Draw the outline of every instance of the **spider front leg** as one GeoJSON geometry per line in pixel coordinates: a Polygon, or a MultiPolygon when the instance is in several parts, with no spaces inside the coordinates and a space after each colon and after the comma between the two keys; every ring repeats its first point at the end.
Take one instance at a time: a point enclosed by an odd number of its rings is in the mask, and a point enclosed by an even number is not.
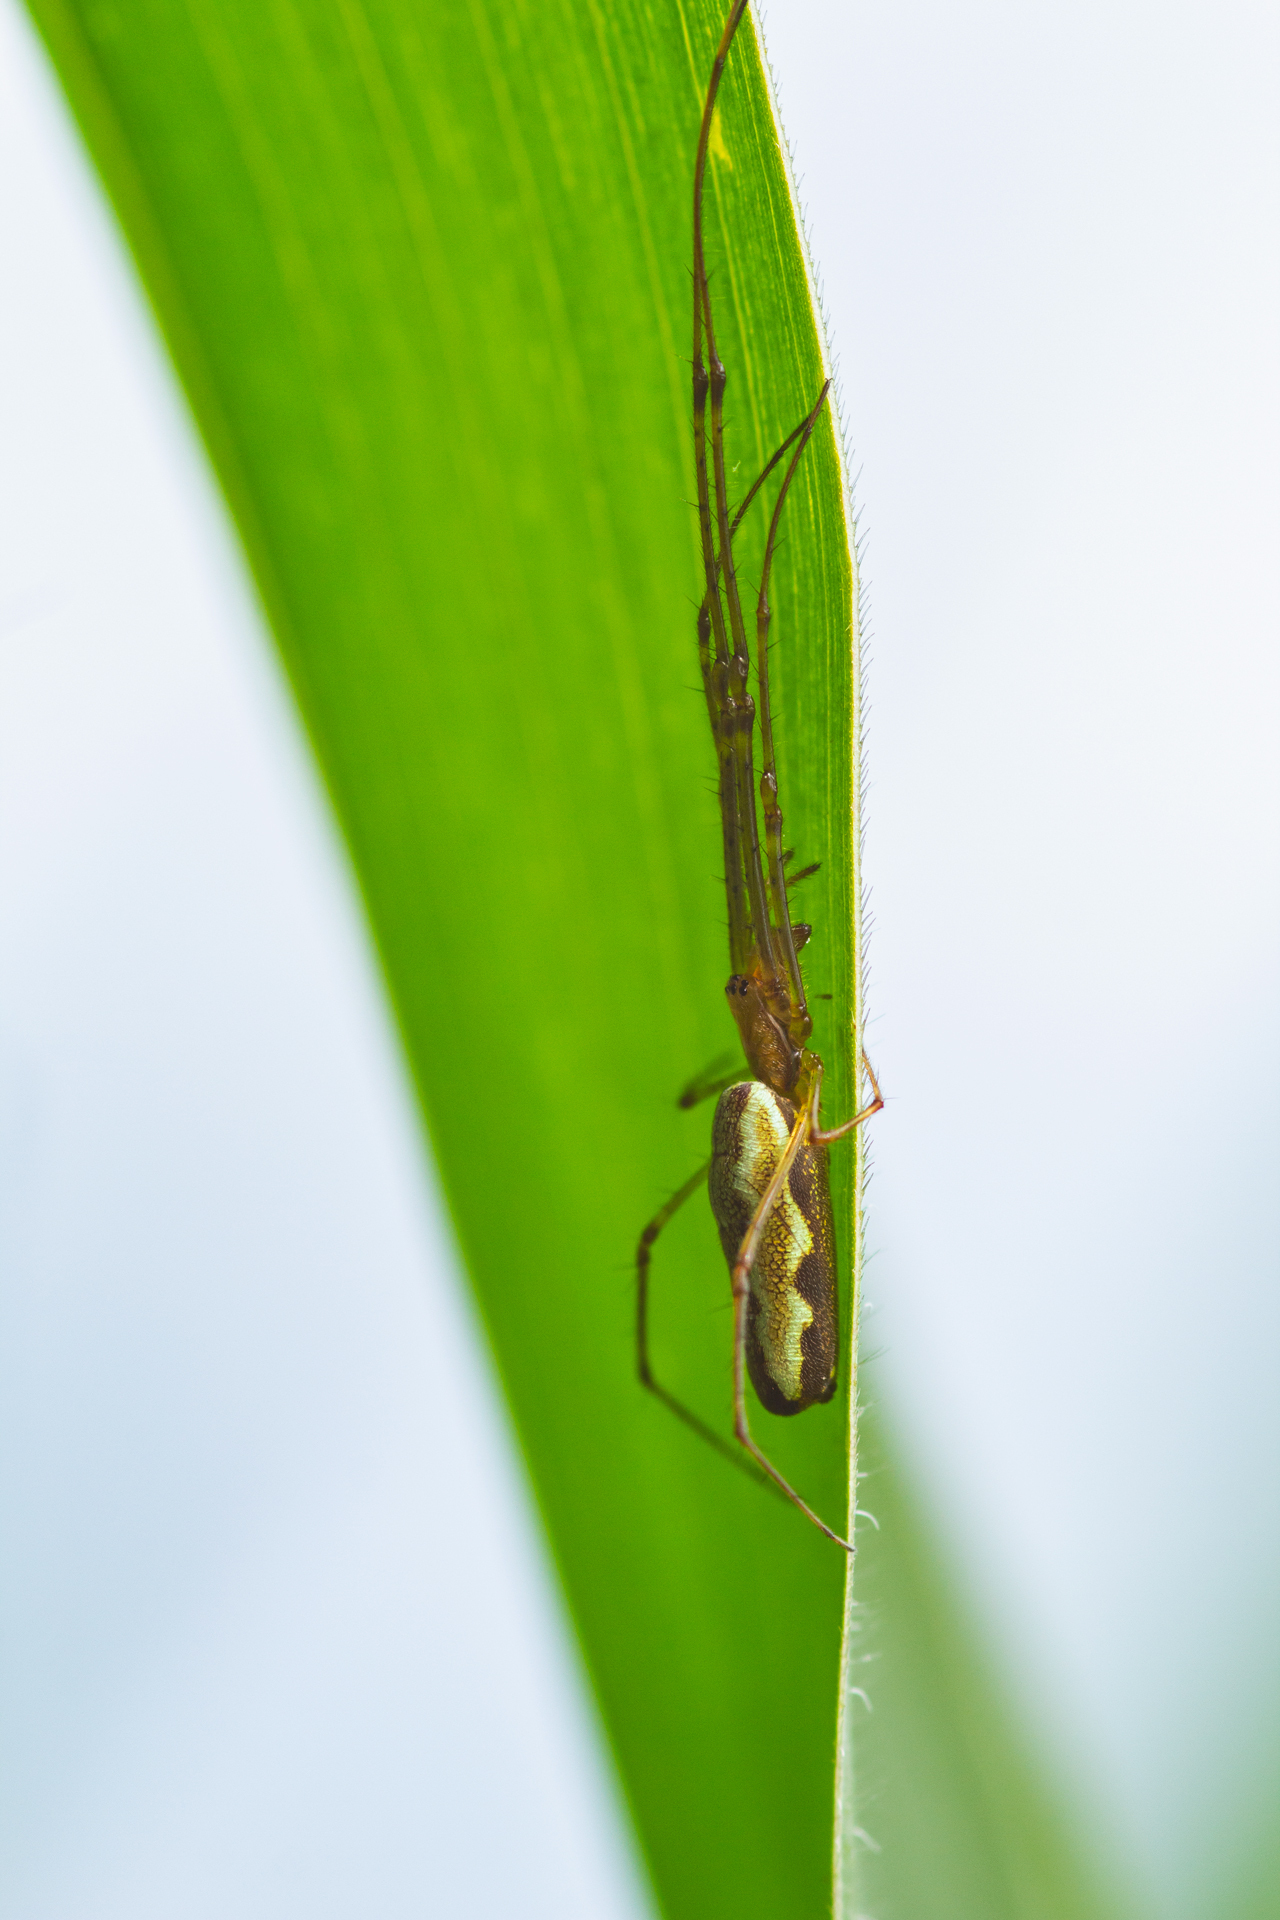
{"type": "Polygon", "coordinates": [[[864,1049],[861,1053],[861,1061],[871,1083],[874,1098],[866,1107],[858,1111],[848,1120],[829,1130],[822,1130],[818,1125],[818,1109],[817,1098],[821,1078],[815,1086],[812,1104],[812,1123],[809,1138],[815,1144],[826,1145],[850,1133],[862,1123],[884,1107],[884,1100],[874,1071],[864,1049]]]}

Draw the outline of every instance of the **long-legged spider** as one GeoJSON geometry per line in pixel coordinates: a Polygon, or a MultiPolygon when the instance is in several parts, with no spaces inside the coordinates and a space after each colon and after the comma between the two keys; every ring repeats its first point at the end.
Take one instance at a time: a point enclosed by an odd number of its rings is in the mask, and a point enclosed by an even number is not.
{"type": "Polygon", "coordinates": [[[734,0],[720,39],[706,94],[696,153],[693,194],[693,423],[698,512],[705,585],[697,622],[699,659],[717,757],[732,970],[725,990],[752,1077],[707,1077],[685,1091],[681,1105],[718,1093],[711,1156],[645,1227],[637,1250],[637,1352],[640,1381],[686,1423],[725,1451],[725,1442],[655,1379],[649,1362],[647,1324],[649,1266],[653,1244],[669,1220],[705,1179],[731,1274],[734,1315],[734,1434],[768,1478],[827,1536],[850,1552],[852,1546],[817,1516],[768,1458],[750,1433],[746,1401],[747,1373],[765,1410],[786,1416],[831,1399],[837,1383],[838,1331],[835,1240],[826,1150],[883,1106],[875,1074],[862,1054],[874,1098],[851,1118],[828,1130],[819,1125],[823,1062],[807,1044],[812,1028],[798,956],[811,930],[791,920],[769,690],[769,582],[784,500],[829,393],[825,382],[811,411],[773,455],[731,519],[727,496],[723,412],[726,375],[716,345],[703,236],[703,190],[711,128],[720,82],[747,0],[734,0]],[[738,527],[765,480],[790,451],[770,520],[756,606],[755,698],[749,690],[751,661],[732,546],[738,527]],[[757,716],[760,734],[759,816],[752,743],[757,716]]]}

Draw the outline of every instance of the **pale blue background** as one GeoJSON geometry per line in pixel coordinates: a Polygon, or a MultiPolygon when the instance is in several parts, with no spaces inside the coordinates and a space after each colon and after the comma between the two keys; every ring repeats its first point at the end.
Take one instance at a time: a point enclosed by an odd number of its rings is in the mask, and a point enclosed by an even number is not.
{"type": "MultiPolygon", "coordinates": [[[[768,36],[823,274],[869,535],[873,1054],[891,1100],[876,1126],[867,1389],[895,1411],[959,1571],[1100,1847],[1125,1856],[1146,1911],[1177,1920],[1207,1913],[1225,1829],[1245,1848],[1280,1794],[1280,1411],[1272,1378],[1280,1333],[1280,418],[1280,51],[1275,9],[1259,5],[881,5],[772,0],[768,36]]],[[[637,1915],[643,1902],[497,1403],[484,1375],[348,880],[222,515],[120,250],[13,0],[0,6],[0,1475],[3,1594],[3,1912],[11,1920],[204,1920],[204,1916],[637,1915]]]]}
{"type": "Polygon", "coordinates": [[[1255,0],[1110,0],[824,5],[774,0],[769,34],[837,342],[867,521],[872,640],[869,825],[875,1059],[891,1100],[875,1136],[866,1346],[888,1348],[877,1370],[1001,1648],[1042,1711],[1098,1839],[1131,1855],[1156,1913],[1182,1918],[1212,1910],[1225,1838],[1247,1850],[1280,1820],[1280,484],[1280,12],[1255,0]]]}

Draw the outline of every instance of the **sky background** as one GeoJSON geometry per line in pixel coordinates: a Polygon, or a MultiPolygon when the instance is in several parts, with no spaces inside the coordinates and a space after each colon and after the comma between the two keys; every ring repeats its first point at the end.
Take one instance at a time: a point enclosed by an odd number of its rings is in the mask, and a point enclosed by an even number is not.
{"type": "MultiPolygon", "coordinates": [[[[1280,21],[1263,5],[881,5],[771,0],[765,25],[832,328],[868,546],[872,1053],[890,1102],[875,1131],[866,1387],[895,1423],[967,1590],[1099,1847],[1125,1860],[1140,1906],[1161,1920],[1207,1917],[1223,1850],[1247,1852],[1280,1793],[1280,1401],[1280,887],[1280,418],[1280,21]]],[[[644,1900],[440,1212],[354,894],[229,529],[120,245],[20,12],[0,0],[0,1429],[4,1906],[9,1920],[544,1914],[636,1920],[644,1900]],[[442,1458],[437,1437],[464,1421],[469,1447],[442,1458]]]]}

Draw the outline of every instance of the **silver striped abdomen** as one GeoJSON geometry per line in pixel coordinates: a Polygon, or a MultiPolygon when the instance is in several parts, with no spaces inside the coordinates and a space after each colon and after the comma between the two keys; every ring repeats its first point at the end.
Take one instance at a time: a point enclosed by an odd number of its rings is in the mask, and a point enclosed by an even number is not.
{"type": "MultiPolygon", "coordinates": [[[[825,1147],[802,1147],[763,1231],[750,1279],[752,1297],[748,1315],[747,1360],[750,1375],[762,1405],[770,1412],[789,1415],[831,1398],[836,1386],[838,1339],[835,1242],[825,1147]]],[[[752,1217],[776,1169],[797,1116],[794,1104],[758,1080],[731,1085],[720,1097],[714,1119],[709,1192],[726,1258],[732,1270],[752,1217]]]]}

